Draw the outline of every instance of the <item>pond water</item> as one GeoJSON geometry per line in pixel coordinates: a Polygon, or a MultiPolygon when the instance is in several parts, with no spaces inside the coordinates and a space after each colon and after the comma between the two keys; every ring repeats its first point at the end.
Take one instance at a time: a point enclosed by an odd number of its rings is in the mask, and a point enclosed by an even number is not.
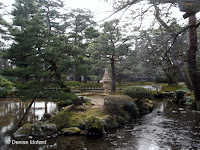
{"type": "MultiPolygon", "coordinates": [[[[177,115],[172,113],[173,110],[178,110],[178,106],[170,102],[170,100],[157,100],[155,102],[156,106],[152,113],[146,115],[139,119],[133,120],[129,122],[125,125],[118,129],[112,131],[106,134],[102,137],[69,136],[67,137],[63,136],[59,136],[55,138],[48,139],[46,145],[6,145],[4,141],[0,143],[1,147],[3,150],[6,148],[10,150],[30,150],[28,149],[35,150],[51,149],[64,150],[200,150],[200,113],[196,111],[186,110],[186,114],[182,114],[179,110],[177,115]],[[162,111],[161,115],[156,114],[158,110],[162,111]]],[[[3,140],[12,133],[11,130],[15,124],[15,120],[9,119],[2,124],[2,117],[11,115],[13,111],[16,112],[16,119],[21,108],[15,106],[18,102],[9,102],[6,100],[0,103],[0,108],[7,103],[14,103],[7,106],[6,110],[0,110],[1,114],[1,123],[0,127],[1,133],[1,139],[3,140]]],[[[33,122],[35,117],[37,121],[41,116],[40,114],[44,113],[44,108],[42,113],[37,112],[37,109],[34,110],[38,113],[30,113],[29,117],[33,122]]],[[[49,103],[47,112],[56,109],[56,103],[49,103]]],[[[44,105],[37,108],[43,108],[46,106],[44,105]]]]}
{"type": "MultiPolygon", "coordinates": [[[[5,146],[7,147],[5,142],[10,139],[11,139],[11,135],[14,133],[17,128],[16,127],[25,111],[29,103],[29,101],[23,102],[18,99],[13,98],[9,98],[5,99],[0,99],[0,150],[2,150],[6,149],[5,146]]],[[[38,121],[39,121],[44,113],[53,113],[58,111],[57,104],[53,102],[49,102],[36,100],[38,101],[34,102],[27,116],[24,120],[23,123],[30,122],[28,123],[32,123],[38,121]]]]}

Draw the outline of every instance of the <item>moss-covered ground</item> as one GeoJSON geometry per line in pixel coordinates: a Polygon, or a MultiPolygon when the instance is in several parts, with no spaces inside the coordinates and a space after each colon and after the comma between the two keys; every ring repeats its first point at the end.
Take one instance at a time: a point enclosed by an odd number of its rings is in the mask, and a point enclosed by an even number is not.
{"type": "Polygon", "coordinates": [[[98,117],[101,118],[105,117],[107,115],[103,108],[95,108],[91,105],[85,104],[83,104],[80,110],[80,107],[75,106],[71,105],[67,107],[62,111],[51,119],[50,122],[56,124],[59,129],[66,127],[76,127],[80,125],[87,117],[93,115],[98,117]]]}

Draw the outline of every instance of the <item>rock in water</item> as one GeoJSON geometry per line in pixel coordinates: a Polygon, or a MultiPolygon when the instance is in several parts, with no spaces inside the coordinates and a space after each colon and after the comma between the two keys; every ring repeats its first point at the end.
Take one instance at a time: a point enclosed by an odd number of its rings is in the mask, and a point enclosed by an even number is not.
{"type": "Polygon", "coordinates": [[[158,110],[160,111],[157,111],[158,116],[159,115],[162,115],[162,111],[158,110]]]}
{"type": "Polygon", "coordinates": [[[177,110],[181,111],[184,111],[184,108],[180,108],[177,110]]]}
{"type": "Polygon", "coordinates": [[[172,111],[173,114],[178,114],[178,111],[172,111]]]}
{"type": "Polygon", "coordinates": [[[22,126],[13,134],[14,138],[27,137],[29,137],[31,134],[32,128],[32,124],[27,123],[22,126]]]}
{"type": "Polygon", "coordinates": [[[57,133],[57,129],[56,125],[52,123],[38,122],[37,123],[33,123],[32,125],[32,129],[33,129],[31,133],[31,135],[35,136],[44,137],[49,136],[53,134],[57,133]]]}
{"type": "Polygon", "coordinates": [[[105,118],[104,116],[103,123],[104,121],[104,126],[105,130],[109,130],[117,127],[118,126],[117,122],[115,118],[109,115],[108,114],[105,118]]]}
{"type": "Polygon", "coordinates": [[[67,135],[74,135],[82,133],[81,132],[81,130],[77,127],[72,127],[68,128],[63,128],[61,131],[62,134],[67,135]]]}
{"type": "Polygon", "coordinates": [[[181,114],[186,114],[186,111],[180,111],[181,114]]]}
{"type": "Polygon", "coordinates": [[[57,133],[57,128],[55,124],[42,122],[38,122],[36,123],[30,124],[28,123],[19,128],[14,134],[13,133],[14,138],[25,137],[33,136],[42,137],[46,138],[46,137],[54,134],[57,133]]]}

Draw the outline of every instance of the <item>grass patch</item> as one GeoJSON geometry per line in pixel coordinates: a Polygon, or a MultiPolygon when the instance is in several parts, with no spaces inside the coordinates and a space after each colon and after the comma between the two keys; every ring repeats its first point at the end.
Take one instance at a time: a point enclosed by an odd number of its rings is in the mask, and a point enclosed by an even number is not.
{"type": "Polygon", "coordinates": [[[171,85],[165,84],[161,84],[162,86],[161,92],[170,92],[178,90],[179,90],[185,85],[171,85]]]}

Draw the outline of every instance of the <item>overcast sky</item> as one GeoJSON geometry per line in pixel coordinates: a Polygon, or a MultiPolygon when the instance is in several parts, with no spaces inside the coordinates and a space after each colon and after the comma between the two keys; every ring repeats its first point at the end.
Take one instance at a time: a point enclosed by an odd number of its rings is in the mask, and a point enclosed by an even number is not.
{"type": "MultiPolygon", "coordinates": [[[[91,10],[94,16],[94,21],[95,21],[101,24],[102,22],[98,22],[108,17],[113,11],[112,5],[113,4],[104,2],[104,0],[63,0],[65,4],[65,8],[75,8],[73,9],[80,8],[87,8],[91,10]]],[[[142,28],[146,28],[146,29],[150,27],[153,20],[153,12],[148,12],[145,17],[142,24],[142,28]]],[[[186,19],[185,21],[182,17],[183,13],[180,13],[179,9],[177,8],[171,9],[172,13],[173,11],[173,16],[178,19],[177,21],[182,24],[182,22],[185,24],[187,24],[188,20],[186,19]]],[[[132,24],[135,25],[139,24],[139,22],[138,20],[134,20],[126,19],[126,16],[130,16],[131,15],[126,12],[124,16],[123,14],[123,19],[120,19],[121,25],[128,22],[134,23],[132,24]]],[[[1,3],[3,3],[8,6],[6,10],[11,11],[11,7],[12,3],[14,3],[15,0],[0,0],[1,3]]],[[[123,12],[119,12],[119,13],[106,20],[107,21],[108,21],[114,18],[119,19],[122,13],[123,12]]],[[[133,10],[137,9],[138,6],[142,7],[141,3],[131,7],[132,11],[133,10]]],[[[9,16],[5,19],[8,20],[9,16]]],[[[198,17],[199,19],[199,15],[197,15],[198,17]]],[[[132,25],[131,30],[133,27],[132,25]]],[[[147,5],[146,7],[148,7],[147,5]]],[[[11,22],[11,19],[10,20],[11,22]]]]}
{"type": "MultiPolygon", "coordinates": [[[[110,3],[103,2],[105,1],[103,0],[64,0],[65,6],[65,8],[75,8],[73,9],[80,8],[87,8],[91,10],[93,12],[95,21],[99,21],[102,20],[108,16],[109,16],[110,12],[109,14],[108,11],[112,11],[112,7],[110,3]]],[[[8,6],[7,9],[9,11],[11,10],[11,6],[14,2],[16,0],[0,0],[1,3],[3,3],[8,6]]]]}

